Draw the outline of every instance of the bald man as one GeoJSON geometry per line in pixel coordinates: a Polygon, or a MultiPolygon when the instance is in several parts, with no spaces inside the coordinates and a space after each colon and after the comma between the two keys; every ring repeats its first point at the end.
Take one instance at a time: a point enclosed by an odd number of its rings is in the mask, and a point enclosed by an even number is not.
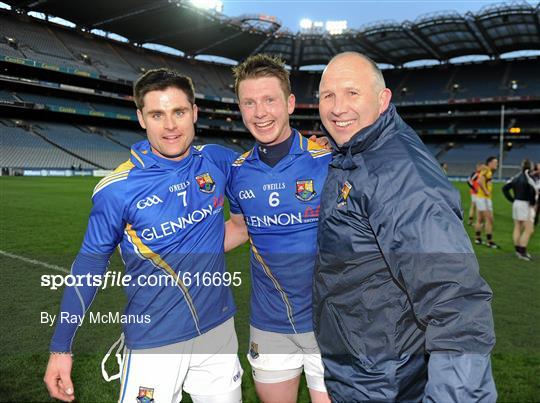
{"type": "Polygon", "coordinates": [[[333,58],[323,73],[320,85],[320,116],[325,129],[332,139],[334,154],[322,194],[318,235],[318,253],[313,295],[315,332],[325,364],[325,382],[332,400],[338,402],[378,401],[475,402],[494,402],[497,396],[491,372],[490,356],[495,340],[491,307],[492,292],[480,275],[471,243],[463,227],[459,196],[435,160],[416,134],[399,116],[391,102],[391,91],[385,87],[383,75],[374,62],[363,55],[349,52],[333,58]]]}

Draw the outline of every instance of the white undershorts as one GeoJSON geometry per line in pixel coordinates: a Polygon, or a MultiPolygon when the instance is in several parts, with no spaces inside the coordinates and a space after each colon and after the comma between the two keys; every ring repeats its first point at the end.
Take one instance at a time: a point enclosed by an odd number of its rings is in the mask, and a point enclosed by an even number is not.
{"type": "Polygon", "coordinates": [[[306,375],[307,386],[313,390],[326,392],[324,381],[324,369],[319,348],[313,332],[294,334],[287,334],[265,331],[250,326],[250,350],[247,357],[251,365],[254,379],[258,382],[265,383],[277,383],[292,379],[300,375],[303,369],[306,375]]]}
{"type": "Polygon", "coordinates": [[[237,403],[241,401],[241,394],[240,390],[242,371],[237,355],[238,343],[234,326],[234,319],[232,318],[220,325],[201,335],[189,340],[155,348],[136,350],[125,349],[121,378],[120,403],[129,402],[148,401],[143,398],[154,399],[157,403],[168,402],[180,402],[182,398],[182,389],[198,401],[217,401],[225,403],[237,403]],[[218,395],[227,396],[221,400],[218,395]],[[231,392],[238,390],[237,395],[231,392]]]}

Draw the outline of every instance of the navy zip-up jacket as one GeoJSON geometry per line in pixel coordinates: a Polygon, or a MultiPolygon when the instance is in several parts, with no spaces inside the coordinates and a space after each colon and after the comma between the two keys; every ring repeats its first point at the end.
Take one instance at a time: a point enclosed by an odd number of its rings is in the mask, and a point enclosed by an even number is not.
{"type": "Polygon", "coordinates": [[[332,400],[338,402],[382,401],[471,402],[494,402],[497,397],[491,371],[490,354],[495,342],[491,303],[492,292],[480,275],[477,261],[469,239],[463,227],[459,196],[435,160],[413,130],[396,114],[395,106],[391,105],[374,124],[363,129],[341,147],[336,146],[322,195],[318,236],[318,255],[314,281],[313,305],[314,327],[325,365],[325,381],[332,400]]]}

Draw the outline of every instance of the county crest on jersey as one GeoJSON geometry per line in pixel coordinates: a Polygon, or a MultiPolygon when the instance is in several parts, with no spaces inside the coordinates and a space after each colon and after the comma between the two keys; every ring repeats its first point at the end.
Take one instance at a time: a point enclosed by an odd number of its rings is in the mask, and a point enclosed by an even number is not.
{"type": "Polygon", "coordinates": [[[213,179],[208,172],[200,175],[196,176],[196,180],[199,186],[199,190],[205,193],[210,193],[214,192],[216,185],[213,179]]]}
{"type": "Polygon", "coordinates": [[[297,199],[304,202],[312,200],[316,195],[317,193],[315,192],[312,179],[308,179],[304,180],[296,180],[296,193],[295,195],[297,199]]]}

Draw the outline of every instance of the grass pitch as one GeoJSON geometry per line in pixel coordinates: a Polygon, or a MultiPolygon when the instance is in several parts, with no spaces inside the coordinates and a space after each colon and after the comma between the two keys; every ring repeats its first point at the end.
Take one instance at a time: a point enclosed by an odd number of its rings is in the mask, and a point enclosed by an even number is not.
{"type": "MultiPolygon", "coordinates": [[[[523,262],[514,256],[511,235],[512,231],[511,206],[503,197],[499,186],[495,185],[495,241],[501,245],[502,250],[491,250],[483,246],[475,246],[482,274],[494,290],[493,305],[497,339],[497,344],[493,354],[493,369],[501,402],[531,402],[540,400],[540,244],[537,233],[531,241],[530,252],[537,258],[531,262],[523,262]]],[[[0,250],[9,253],[68,269],[80,246],[91,204],[90,195],[97,178],[4,178],[0,179],[0,250]]],[[[40,276],[47,273],[61,274],[48,268],[0,254],[0,271],[2,280],[1,307],[2,336],[0,370],[0,401],[50,401],[42,380],[48,357],[48,346],[52,333],[52,327],[40,323],[40,312],[47,311],[54,314],[58,312],[62,290],[53,291],[40,286],[40,276]]],[[[106,383],[101,376],[100,363],[102,357],[121,332],[120,325],[94,325],[80,327],[74,345],[74,367],[72,372],[77,400],[81,402],[95,402],[118,401],[119,382],[106,383]]],[[[248,348],[249,314],[249,274],[248,247],[245,245],[227,255],[229,270],[242,272],[242,286],[233,288],[238,311],[235,321],[240,345],[240,356],[245,373],[243,379],[243,394],[245,403],[257,401],[245,353],[248,348]]],[[[90,310],[95,311],[122,310],[126,300],[119,286],[100,291],[90,310]]],[[[464,209],[468,211],[469,199],[465,184],[457,182],[456,187],[461,191],[464,209]]],[[[123,270],[120,259],[114,255],[110,269],[117,271],[123,270]]],[[[300,401],[309,401],[304,383],[300,393],[300,401]]],[[[115,360],[110,358],[108,368],[110,373],[115,371],[115,360]]],[[[472,235],[472,228],[467,226],[467,231],[472,235]]]]}

